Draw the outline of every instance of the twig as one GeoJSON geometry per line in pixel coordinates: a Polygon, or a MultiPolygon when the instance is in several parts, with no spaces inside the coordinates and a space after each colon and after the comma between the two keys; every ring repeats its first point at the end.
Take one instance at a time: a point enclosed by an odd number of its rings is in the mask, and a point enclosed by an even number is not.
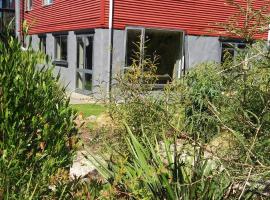
{"type": "Polygon", "coordinates": [[[244,60],[238,64],[231,67],[223,70],[217,73],[220,74],[230,70],[242,65],[251,60],[252,60],[252,59],[265,54],[264,52],[261,52],[257,54],[253,56],[252,56],[249,58],[244,60]]]}
{"type": "Polygon", "coordinates": [[[249,179],[253,168],[251,167],[247,178],[244,185],[243,189],[238,199],[239,200],[241,199],[245,191],[245,189],[247,185],[249,179]]]}

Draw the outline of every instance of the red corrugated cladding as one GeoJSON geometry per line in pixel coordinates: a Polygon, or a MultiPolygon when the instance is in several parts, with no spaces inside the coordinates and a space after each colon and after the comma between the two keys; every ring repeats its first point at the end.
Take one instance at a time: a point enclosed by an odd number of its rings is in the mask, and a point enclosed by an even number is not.
{"type": "MultiPolygon", "coordinates": [[[[226,22],[230,16],[231,16],[237,12],[234,7],[227,4],[225,0],[142,0],[115,0],[114,23],[114,28],[123,29],[128,25],[132,26],[155,27],[160,28],[184,30],[187,34],[196,35],[217,35],[217,31],[223,31],[217,23],[220,22],[226,22]]],[[[270,2],[269,0],[254,0],[252,4],[256,10],[270,2]]],[[[244,0],[236,0],[239,4],[243,4],[244,0]]]]}
{"type": "MultiPolygon", "coordinates": [[[[236,12],[235,8],[225,3],[227,0],[114,0],[114,29],[123,29],[127,26],[137,26],[161,28],[182,30],[191,35],[221,35],[217,32],[223,30],[216,24],[220,22],[225,22],[236,12]]],[[[54,4],[46,7],[42,6],[41,0],[33,0],[34,2],[33,10],[25,14],[25,19],[33,23],[31,30],[31,33],[53,32],[58,31],[73,30],[89,28],[93,28],[108,27],[109,0],[54,0],[54,4]]],[[[257,9],[266,4],[269,3],[269,0],[254,0],[253,5],[257,9]]],[[[243,0],[236,0],[239,4],[243,4],[243,0]]]]}
{"type": "MultiPolygon", "coordinates": [[[[94,28],[104,26],[104,20],[105,5],[104,0],[54,0],[53,5],[43,6],[42,4],[42,0],[33,0],[33,10],[24,13],[24,18],[31,25],[30,34],[36,34],[41,33],[62,31],[71,30],[85,29],[90,28],[94,28]]],[[[23,0],[22,0],[21,7],[22,11],[23,0]]]]}

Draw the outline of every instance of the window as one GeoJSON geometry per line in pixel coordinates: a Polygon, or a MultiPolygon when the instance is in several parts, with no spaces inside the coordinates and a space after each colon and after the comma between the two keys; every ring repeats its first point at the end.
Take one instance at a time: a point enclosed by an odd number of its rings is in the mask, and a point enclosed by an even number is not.
{"type": "Polygon", "coordinates": [[[58,61],[67,61],[67,35],[59,35],[55,36],[55,60],[58,61]]]}
{"type": "Polygon", "coordinates": [[[33,2],[32,0],[26,0],[25,3],[26,3],[25,8],[26,6],[26,11],[31,11],[32,10],[33,2]]]}
{"type": "Polygon", "coordinates": [[[0,0],[0,8],[15,9],[15,0],[0,0]]]}
{"type": "Polygon", "coordinates": [[[46,54],[46,36],[39,36],[40,41],[39,44],[39,50],[44,53],[46,54]]]}
{"type": "Polygon", "coordinates": [[[221,49],[222,47],[221,54],[221,60],[222,64],[226,59],[229,59],[227,58],[234,60],[237,55],[246,48],[246,44],[243,42],[229,42],[223,41],[225,42],[221,42],[221,49]]]}
{"type": "Polygon", "coordinates": [[[43,0],[43,5],[51,5],[53,2],[53,0],[43,0]]]}
{"type": "Polygon", "coordinates": [[[0,33],[3,28],[3,27],[8,25],[11,21],[11,30],[12,28],[15,32],[15,21],[13,20],[15,16],[15,1],[13,0],[0,0],[0,33]]]}
{"type": "Polygon", "coordinates": [[[93,35],[78,35],[77,38],[77,59],[76,80],[76,86],[77,90],[87,93],[92,90],[92,79],[93,69],[92,65],[93,61],[93,35]]]}
{"type": "Polygon", "coordinates": [[[146,57],[154,59],[154,56],[158,56],[157,70],[158,80],[156,86],[158,87],[171,82],[173,78],[179,77],[182,71],[183,61],[183,41],[184,36],[183,32],[177,31],[161,30],[155,29],[133,28],[127,28],[126,33],[126,39],[127,37],[126,46],[126,69],[132,64],[134,57],[135,52],[138,51],[138,46],[140,50],[140,61],[146,57]]]}

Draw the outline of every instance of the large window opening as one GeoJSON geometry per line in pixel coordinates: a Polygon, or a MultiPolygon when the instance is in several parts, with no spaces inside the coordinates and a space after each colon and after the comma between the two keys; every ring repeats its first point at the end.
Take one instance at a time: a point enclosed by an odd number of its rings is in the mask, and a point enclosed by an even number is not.
{"type": "Polygon", "coordinates": [[[11,27],[13,34],[15,30],[15,23],[13,19],[15,16],[15,1],[13,0],[0,0],[0,33],[3,29],[5,25],[6,27],[11,21],[12,23],[12,27],[11,27]]]}
{"type": "Polygon", "coordinates": [[[93,71],[92,65],[93,63],[93,35],[81,35],[77,36],[77,60],[76,81],[76,89],[84,93],[88,93],[93,90],[92,89],[92,85],[93,77],[92,79],[93,71]]]}
{"type": "Polygon", "coordinates": [[[162,85],[169,83],[174,79],[180,77],[183,67],[184,63],[183,52],[183,48],[184,36],[183,32],[177,31],[161,30],[155,29],[133,28],[127,28],[126,33],[126,68],[130,67],[135,59],[139,62],[146,57],[153,59],[158,56],[157,67],[157,72],[158,80],[156,85],[162,87],[162,85]]]}

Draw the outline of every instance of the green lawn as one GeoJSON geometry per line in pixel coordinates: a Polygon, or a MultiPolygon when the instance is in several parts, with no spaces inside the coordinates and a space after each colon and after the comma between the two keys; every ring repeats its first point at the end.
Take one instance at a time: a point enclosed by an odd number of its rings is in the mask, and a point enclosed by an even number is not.
{"type": "Polygon", "coordinates": [[[84,118],[85,117],[88,117],[92,115],[98,116],[104,112],[106,111],[106,109],[103,105],[95,104],[75,104],[77,105],[72,105],[70,106],[79,112],[77,113],[83,113],[84,118]]]}

